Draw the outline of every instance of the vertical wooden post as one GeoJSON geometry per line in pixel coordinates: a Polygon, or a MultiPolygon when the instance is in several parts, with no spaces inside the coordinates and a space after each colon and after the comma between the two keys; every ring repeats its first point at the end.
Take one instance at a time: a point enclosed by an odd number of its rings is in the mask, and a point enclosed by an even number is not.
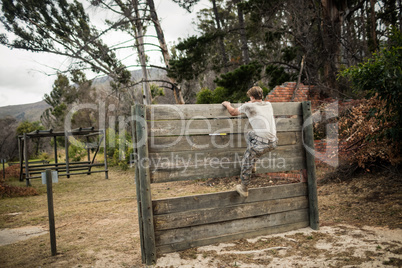
{"type": "Polygon", "coordinates": [[[70,178],[69,171],[69,149],[68,151],[69,147],[69,134],[66,130],[65,132],[65,151],[66,167],[66,172],[67,178],[70,178]]]}
{"type": "Polygon", "coordinates": [[[149,166],[148,147],[148,131],[147,127],[145,105],[140,105],[135,106],[135,113],[137,117],[136,126],[136,136],[139,143],[137,144],[138,156],[139,161],[137,162],[138,170],[138,175],[141,203],[141,210],[143,226],[143,232],[145,259],[145,264],[150,265],[156,263],[156,253],[155,238],[152,205],[151,190],[149,166]]]}
{"type": "Polygon", "coordinates": [[[29,170],[29,161],[28,150],[27,145],[28,145],[27,141],[27,137],[26,133],[23,134],[24,144],[24,154],[25,166],[26,182],[26,186],[31,186],[29,178],[30,177],[29,170]]]}
{"type": "Polygon", "coordinates": [[[19,135],[18,140],[19,153],[20,171],[20,177],[19,179],[22,183],[23,179],[23,158],[24,160],[23,153],[23,141],[21,137],[19,135]]]}
{"type": "Polygon", "coordinates": [[[306,101],[302,103],[303,113],[303,142],[306,149],[306,162],[308,181],[307,179],[308,187],[309,207],[310,227],[315,230],[319,229],[318,199],[317,192],[316,172],[315,159],[313,124],[311,108],[311,101],[306,101]]]}
{"type": "Polygon", "coordinates": [[[57,254],[56,241],[55,227],[54,212],[53,202],[52,181],[52,173],[50,169],[46,169],[46,173],[45,174],[46,178],[47,196],[48,206],[49,226],[51,249],[52,256],[54,256],[57,254]]]}
{"type": "Polygon", "coordinates": [[[135,165],[135,181],[137,200],[138,220],[139,224],[140,236],[140,244],[142,260],[142,264],[146,262],[145,257],[144,240],[143,233],[144,235],[143,225],[143,221],[141,209],[141,201],[140,186],[139,175],[138,154],[138,150],[137,146],[139,139],[137,138],[136,127],[136,121],[137,119],[135,111],[135,106],[132,106],[131,110],[133,119],[132,122],[132,126],[133,148],[133,159],[132,159],[135,165]]]}
{"type": "Polygon", "coordinates": [[[58,164],[57,166],[58,162],[57,147],[57,138],[58,137],[54,136],[54,150],[55,164],[56,164],[55,167],[56,171],[58,171],[58,164]]]}
{"type": "MultiPolygon", "coordinates": [[[[89,163],[89,165],[91,165],[90,150],[89,146],[88,148],[89,141],[89,137],[87,136],[86,137],[87,154],[87,159],[89,163]]],[[[87,175],[90,175],[91,173],[91,166],[88,166],[88,171],[87,175]]]]}
{"type": "Polygon", "coordinates": [[[104,153],[104,161],[105,175],[105,179],[108,179],[108,173],[107,156],[107,144],[106,139],[107,139],[106,135],[106,131],[104,128],[102,131],[103,135],[104,139],[103,137],[104,153]]]}

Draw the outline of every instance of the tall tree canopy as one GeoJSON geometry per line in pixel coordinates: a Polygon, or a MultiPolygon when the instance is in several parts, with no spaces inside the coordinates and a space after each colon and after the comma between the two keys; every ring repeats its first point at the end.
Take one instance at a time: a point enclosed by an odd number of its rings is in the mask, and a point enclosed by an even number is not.
{"type": "MultiPolygon", "coordinates": [[[[171,62],[170,76],[176,77],[179,81],[193,79],[205,81],[205,77],[216,77],[215,82],[202,85],[213,89],[216,85],[222,86],[220,81],[227,80],[226,72],[242,75],[240,71],[249,62],[256,63],[261,66],[259,75],[253,75],[247,84],[260,83],[272,87],[286,81],[299,79],[304,83],[316,85],[324,95],[343,96],[351,94],[341,81],[337,81],[337,74],[341,68],[354,65],[361,62],[379,47],[380,40],[387,40],[386,30],[390,25],[401,29],[401,2],[386,0],[379,1],[359,0],[350,1],[314,0],[275,0],[271,1],[257,0],[240,1],[236,0],[211,0],[211,7],[201,10],[198,14],[197,25],[200,35],[186,38],[176,46],[176,52],[171,62]],[[228,62],[222,56],[222,50],[227,54],[228,62]],[[221,47],[223,37],[224,51],[221,47]]],[[[238,87],[237,79],[233,78],[224,85],[229,100],[238,87]]]]}
{"type": "MultiPolygon", "coordinates": [[[[55,54],[67,57],[72,60],[68,70],[91,70],[96,73],[104,73],[113,79],[111,86],[116,91],[123,91],[141,83],[138,81],[131,81],[129,67],[142,67],[144,79],[141,81],[146,89],[142,90],[144,97],[149,104],[151,100],[151,92],[147,75],[147,59],[145,45],[158,47],[162,53],[166,64],[169,60],[166,45],[153,0],[134,1],[130,0],[71,0],[39,1],[23,0],[19,1],[9,0],[1,0],[2,7],[0,16],[0,20],[6,31],[13,34],[0,33],[0,43],[10,48],[22,49],[34,52],[43,52],[55,54]],[[157,33],[152,44],[145,44],[144,38],[149,25],[154,25],[157,33]],[[133,51],[139,61],[133,60],[129,66],[123,65],[123,58],[132,57],[133,51]],[[109,34],[118,32],[122,34],[122,40],[111,39],[109,34]],[[114,13],[113,19],[100,20],[99,15],[114,13]],[[123,49],[127,52],[120,54],[123,49]]],[[[180,100],[181,93],[174,81],[166,81],[170,86],[174,90],[180,100]]],[[[137,101],[142,103],[142,97],[138,97],[137,101]]]]}
{"type": "MultiPolygon", "coordinates": [[[[143,80],[136,83],[148,82],[145,67],[147,65],[145,33],[153,25],[156,32],[155,41],[152,45],[162,52],[165,67],[171,80],[166,82],[175,93],[176,102],[183,103],[180,87],[191,83],[191,89],[202,87],[213,89],[218,86],[222,88],[222,80],[229,98],[235,99],[236,93],[239,89],[238,82],[246,69],[256,73],[249,73],[243,85],[258,84],[271,88],[285,81],[300,79],[304,83],[316,85],[324,94],[340,96],[349,95],[348,87],[336,80],[337,74],[341,68],[355,65],[361,62],[379,48],[380,41],[387,40],[386,29],[392,25],[401,31],[401,1],[389,0],[343,0],[339,1],[329,0],[209,0],[210,5],[199,12],[195,21],[199,35],[184,38],[173,48],[169,54],[153,0],[46,0],[42,1],[20,0],[0,0],[2,7],[0,19],[5,29],[13,35],[0,34],[0,43],[9,47],[24,49],[35,52],[46,52],[66,56],[72,59],[70,69],[82,69],[89,68],[96,72],[101,72],[113,78],[112,86],[117,91],[125,92],[133,86],[128,69],[136,64],[124,65],[117,52],[127,48],[135,52],[139,67],[143,68],[143,80]],[[111,44],[106,44],[108,34],[117,31],[125,34],[130,38],[111,44]],[[95,15],[91,17],[91,13],[113,12],[114,16],[100,25],[95,15]]],[[[189,11],[200,0],[171,0],[189,11]]],[[[151,97],[149,86],[142,91],[149,101],[151,97]]],[[[135,95],[131,93],[122,98],[135,95]]]]}

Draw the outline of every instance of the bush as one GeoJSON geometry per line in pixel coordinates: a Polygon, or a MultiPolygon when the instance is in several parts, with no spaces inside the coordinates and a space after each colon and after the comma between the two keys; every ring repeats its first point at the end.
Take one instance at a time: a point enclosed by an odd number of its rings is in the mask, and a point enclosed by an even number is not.
{"type": "Polygon", "coordinates": [[[347,114],[341,117],[339,121],[340,138],[346,141],[346,145],[340,152],[340,157],[345,160],[351,165],[356,164],[362,168],[368,169],[368,167],[379,162],[395,164],[399,164],[401,160],[398,153],[399,141],[388,138],[383,134],[395,126],[395,121],[388,121],[380,119],[383,114],[387,112],[384,106],[384,100],[379,100],[376,96],[367,100],[363,100],[360,104],[350,109],[347,114]]]}
{"type": "Polygon", "coordinates": [[[10,186],[6,184],[0,180],[0,196],[1,198],[8,197],[14,197],[29,196],[38,195],[38,193],[35,188],[30,187],[26,187],[10,186]]]}
{"type": "MultiPolygon", "coordinates": [[[[401,142],[399,142],[402,138],[402,106],[400,103],[402,96],[402,70],[401,66],[402,58],[402,33],[397,29],[390,29],[388,32],[389,38],[382,49],[375,53],[366,61],[357,65],[349,68],[341,72],[340,75],[347,78],[351,81],[353,89],[357,92],[366,92],[368,99],[373,97],[379,100],[376,104],[381,106],[372,106],[368,115],[376,117],[379,124],[387,127],[381,131],[375,131],[374,139],[382,138],[386,141],[393,140],[394,146],[398,146],[399,152],[402,152],[401,142]]],[[[372,99],[369,105],[374,103],[372,99]]],[[[375,128],[377,126],[371,125],[375,128]]]]}
{"type": "Polygon", "coordinates": [[[228,91],[226,88],[222,87],[217,87],[214,91],[210,91],[212,90],[206,88],[201,90],[197,95],[197,99],[196,103],[199,104],[206,104],[221,103],[226,100],[228,100],[228,91]]]}
{"type": "Polygon", "coordinates": [[[120,134],[115,132],[113,129],[109,128],[107,131],[107,147],[108,165],[113,166],[118,166],[124,170],[127,170],[129,166],[128,165],[130,158],[130,156],[133,152],[131,137],[127,131],[125,131],[124,135],[120,135],[120,134]]]}
{"type": "Polygon", "coordinates": [[[207,88],[205,88],[198,92],[196,98],[197,98],[196,101],[197,104],[209,104],[213,103],[213,94],[211,90],[207,88]]]}
{"type": "MultiPolygon", "coordinates": [[[[38,193],[35,188],[29,187],[25,187],[11,186],[7,185],[5,180],[3,179],[3,175],[1,171],[0,182],[0,198],[9,197],[14,197],[27,196],[38,195],[38,193]]],[[[20,165],[12,165],[14,166],[7,167],[5,170],[5,174],[6,178],[19,178],[20,165]]]]}
{"type": "Polygon", "coordinates": [[[70,160],[77,162],[81,161],[81,160],[87,153],[86,149],[83,147],[85,147],[84,144],[76,140],[73,144],[70,144],[68,154],[70,160]]]}
{"type": "MultiPolygon", "coordinates": [[[[5,168],[5,177],[8,178],[19,178],[20,174],[20,165],[18,164],[16,164],[5,168]]],[[[1,175],[2,177],[2,172],[1,175]]]]}

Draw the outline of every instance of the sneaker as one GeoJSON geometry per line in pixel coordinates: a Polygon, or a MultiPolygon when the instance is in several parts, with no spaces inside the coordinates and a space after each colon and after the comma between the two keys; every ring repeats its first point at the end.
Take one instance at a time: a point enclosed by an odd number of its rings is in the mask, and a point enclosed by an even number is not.
{"type": "Polygon", "coordinates": [[[256,172],[256,165],[255,163],[252,170],[252,174],[255,174],[256,172]]]}
{"type": "Polygon", "coordinates": [[[247,186],[243,185],[244,184],[240,184],[236,186],[236,191],[243,197],[248,197],[248,191],[247,186]]]}

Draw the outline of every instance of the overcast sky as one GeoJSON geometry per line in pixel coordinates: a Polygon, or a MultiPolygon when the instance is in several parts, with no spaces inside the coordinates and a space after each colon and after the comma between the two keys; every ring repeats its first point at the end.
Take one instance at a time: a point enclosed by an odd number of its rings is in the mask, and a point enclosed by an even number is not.
{"type": "MultiPolygon", "coordinates": [[[[46,75],[52,73],[56,73],[55,69],[61,69],[68,63],[67,59],[50,54],[40,53],[34,53],[16,49],[11,50],[0,44],[0,56],[1,60],[0,69],[0,107],[4,106],[31,103],[37,102],[42,100],[45,93],[49,94],[52,89],[53,82],[56,78],[55,75],[46,75]]],[[[155,0],[156,9],[162,25],[167,43],[170,49],[172,43],[177,41],[179,37],[184,38],[196,34],[192,20],[196,17],[196,12],[200,9],[209,7],[209,0],[201,0],[194,9],[192,13],[189,13],[171,1],[163,0],[155,0]]],[[[159,54],[155,56],[151,55],[151,63],[161,65],[160,61],[161,55],[159,54]]],[[[3,27],[1,31],[4,32],[3,27]]]]}

